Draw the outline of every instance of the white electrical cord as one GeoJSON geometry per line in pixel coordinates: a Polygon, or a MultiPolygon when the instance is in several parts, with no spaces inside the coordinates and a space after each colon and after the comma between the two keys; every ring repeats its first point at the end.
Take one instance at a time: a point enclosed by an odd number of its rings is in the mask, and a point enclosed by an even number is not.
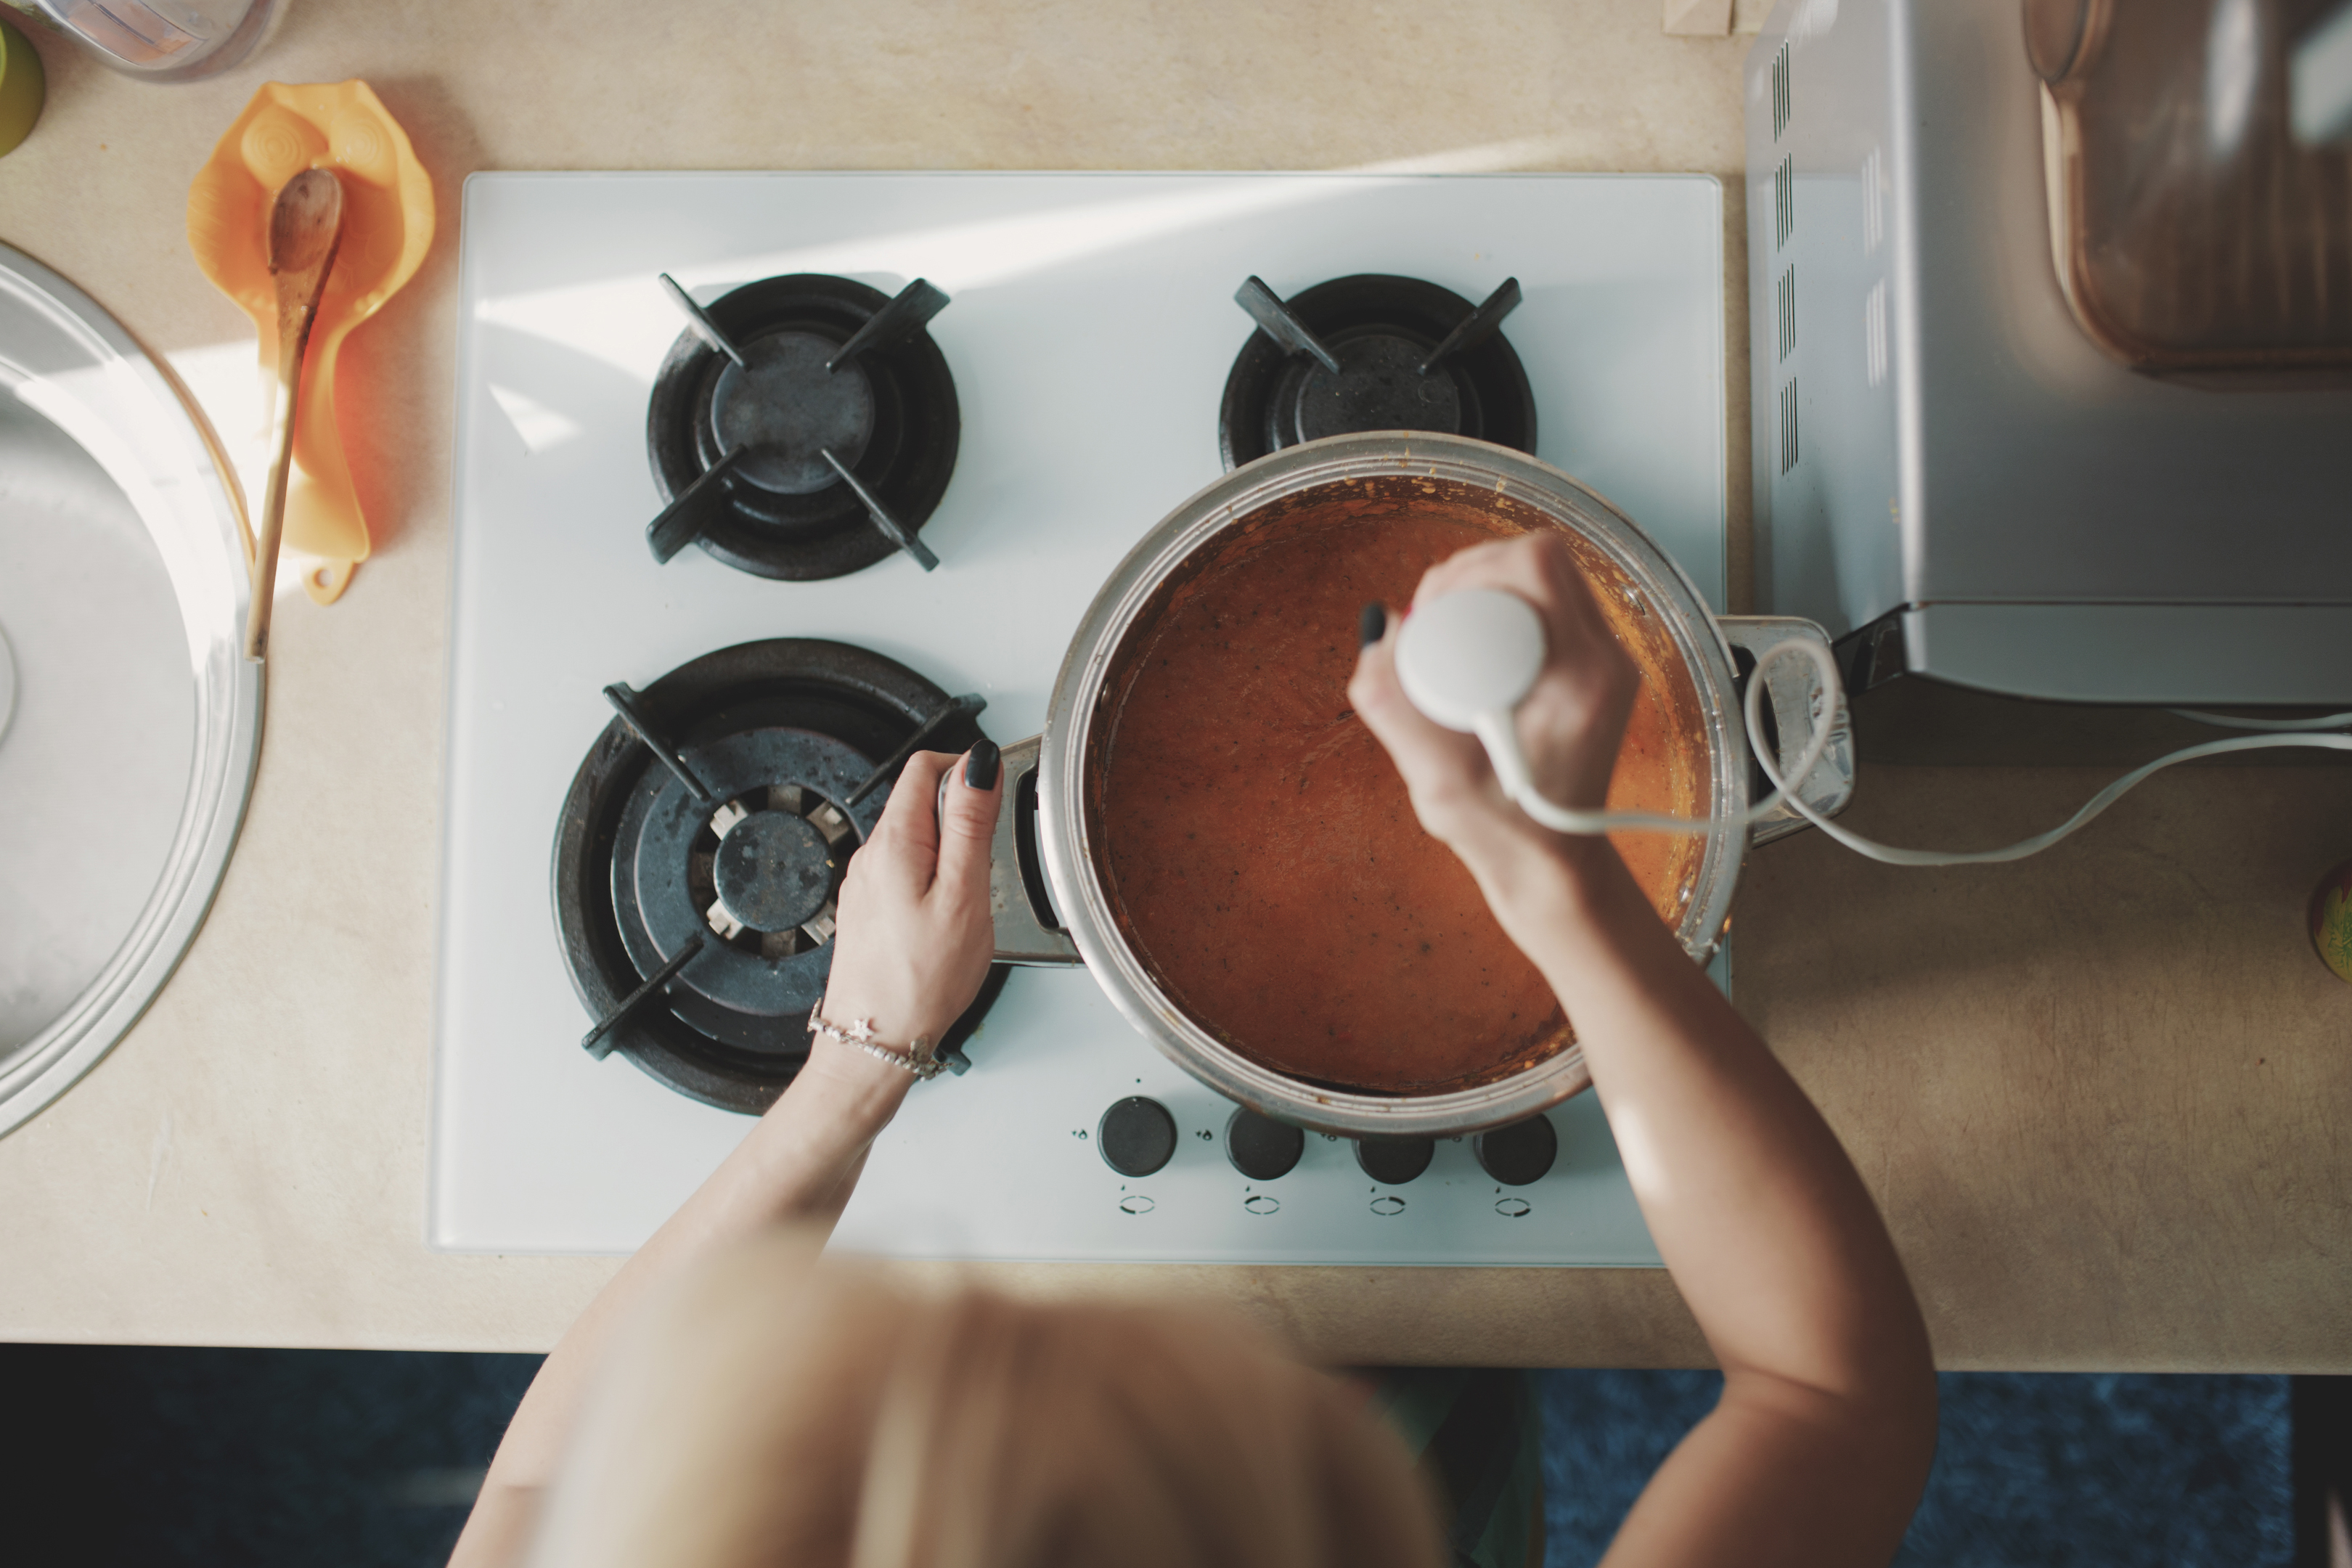
{"type": "Polygon", "coordinates": [[[2165,767],[2207,756],[2281,745],[2352,751],[2352,735],[2300,732],[2233,738],[2184,748],[2145,764],[2107,785],[2060,826],[2007,847],[1983,851],[1953,852],[1911,849],[1880,844],[1837,826],[1794,793],[1761,739],[1761,706],[1767,667],[1791,651],[1804,654],[1814,666],[1823,688],[1807,745],[1791,774],[1801,784],[1818,765],[1832,731],[1824,721],[1841,689],[1831,650],[1810,639],[1790,639],[1766,649],[1750,675],[1742,710],[1750,748],[1775,790],[1738,817],[1678,817],[1643,812],[1580,810],[1560,806],[1542,795],[1532,780],[1516,730],[1516,710],[1541,671],[1547,651],[1541,621],[1528,602],[1503,590],[1472,589],[1447,595],[1417,608],[1400,632],[1395,663],[1402,689],[1424,715],[1448,729],[1477,734],[1507,795],[1536,821],[1559,832],[1590,836],[1624,829],[1703,835],[1722,826],[1753,825],[1784,804],[1838,843],[1883,864],[1926,867],[1996,863],[2024,858],[2055,844],[2095,818],[2138,783],[2165,767]]]}
{"type": "MultiPolygon", "coordinates": [[[[2167,754],[2125,774],[2096,794],[2069,819],[2052,830],[2000,848],[1968,853],[1910,849],[1879,844],[1836,826],[1796,796],[1790,797],[1791,807],[1834,840],[1868,858],[1890,865],[1930,867],[1998,863],[2024,858],[2059,842],[2095,818],[2137,784],[2163,768],[2203,757],[2270,747],[2300,746],[2352,752],[2352,735],[2331,734],[2251,735],[2194,745],[2167,754]]],[[[1781,782],[1771,763],[1758,750],[1759,761],[1777,786],[1781,782]]]]}
{"type": "Polygon", "coordinates": [[[2278,720],[2235,716],[2189,709],[2172,708],[2165,710],[2177,716],[2216,727],[2273,732],[2325,731],[2352,728],[2352,711],[2304,719],[2278,720]]]}

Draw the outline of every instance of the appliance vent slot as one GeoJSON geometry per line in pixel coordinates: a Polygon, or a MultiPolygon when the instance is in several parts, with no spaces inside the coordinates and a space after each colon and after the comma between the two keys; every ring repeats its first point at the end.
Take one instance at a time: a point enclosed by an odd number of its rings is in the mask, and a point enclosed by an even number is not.
{"type": "Polygon", "coordinates": [[[1797,465],[1801,453],[1798,417],[1799,403],[1798,382],[1793,376],[1781,389],[1780,396],[1780,472],[1785,475],[1797,465]]]}
{"type": "Polygon", "coordinates": [[[1792,262],[1780,279],[1777,289],[1777,315],[1779,358],[1785,363],[1796,348],[1796,292],[1794,267],[1792,262]]]}
{"type": "Polygon", "coordinates": [[[1864,159],[1862,173],[1862,196],[1864,257],[1874,255],[1885,240],[1884,197],[1880,152],[1874,147],[1864,159]]]}
{"type": "Polygon", "coordinates": [[[1866,297],[1864,338],[1867,380],[1870,387],[1876,388],[1885,383],[1888,367],[1888,353],[1886,310],[1886,283],[1882,279],[1874,285],[1866,297]]]}
{"type": "Polygon", "coordinates": [[[1773,125],[1773,136],[1776,143],[1790,121],[1791,107],[1790,99],[1790,45],[1784,40],[1774,60],[1771,82],[1773,125]]]}
{"type": "Polygon", "coordinates": [[[1793,157],[1784,156],[1774,175],[1774,197],[1777,235],[1776,249],[1786,247],[1793,231],[1793,157]]]}

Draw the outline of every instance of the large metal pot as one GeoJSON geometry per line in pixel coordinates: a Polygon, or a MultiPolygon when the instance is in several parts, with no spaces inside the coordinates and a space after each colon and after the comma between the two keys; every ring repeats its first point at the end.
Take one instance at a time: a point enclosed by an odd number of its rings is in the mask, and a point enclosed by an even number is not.
{"type": "MultiPolygon", "coordinates": [[[[1007,805],[998,829],[993,894],[999,961],[1036,965],[1084,963],[1119,1010],[1167,1056],[1220,1093],[1278,1121],[1356,1136],[1442,1136],[1475,1131],[1530,1116],[1587,1088],[1591,1079],[1576,1045],[1490,1084],[1423,1097],[1353,1093],[1300,1081],[1261,1065],[1219,1040],[1165,995],[1120,930],[1105,887],[1092,793],[1124,640],[1152,615],[1156,595],[1213,541],[1313,494],[1401,486],[1478,501],[1518,531],[1545,525],[1566,531],[1590,576],[1655,621],[1689,673],[1711,811],[1729,817],[1748,807],[1753,779],[1739,708],[1741,674],[1762,648],[1789,637],[1826,637],[1811,622],[1776,617],[1715,617],[1676,563],[1615,507],[1564,473],[1514,450],[1453,436],[1381,433],[1337,437],[1281,450],[1227,474],[1186,500],[1142,539],[1097,595],[1071,643],[1057,679],[1044,734],[1006,748],[1007,805]]],[[[1720,826],[1711,831],[1683,899],[1676,936],[1696,961],[1707,959],[1723,935],[1741,861],[1749,845],[1804,825],[1790,813],[1756,828],[1720,826]]],[[[1805,660],[1778,664],[1771,696],[1790,762],[1807,731],[1805,711],[1822,700],[1805,660]]],[[[1843,702],[1829,715],[1839,734],[1804,795],[1818,810],[1838,810],[1852,787],[1843,702]]]]}

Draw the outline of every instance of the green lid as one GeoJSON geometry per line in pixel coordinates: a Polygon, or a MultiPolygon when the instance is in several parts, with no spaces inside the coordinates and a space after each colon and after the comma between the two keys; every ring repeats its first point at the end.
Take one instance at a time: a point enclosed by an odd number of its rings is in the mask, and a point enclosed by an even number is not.
{"type": "Polygon", "coordinates": [[[45,99],[45,75],[41,59],[27,38],[5,18],[0,18],[0,156],[13,151],[28,135],[39,115],[45,99]]]}

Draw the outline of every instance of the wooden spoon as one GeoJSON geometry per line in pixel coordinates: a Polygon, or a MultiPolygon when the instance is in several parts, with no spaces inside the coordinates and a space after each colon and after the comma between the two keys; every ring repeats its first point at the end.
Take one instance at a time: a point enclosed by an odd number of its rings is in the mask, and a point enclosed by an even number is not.
{"type": "Polygon", "coordinates": [[[267,646],[287,495],[302,363],[321,296],[340,243],[343,191],[331,170],[312,169],[299,173],[279,190],[270,216],[268,263],[275,284],[277,312],[278,384],[273,428],[273,458],[268,479],[259,542],[255,558],[245,653],[247,659],[261,659],[267,646]]]}

